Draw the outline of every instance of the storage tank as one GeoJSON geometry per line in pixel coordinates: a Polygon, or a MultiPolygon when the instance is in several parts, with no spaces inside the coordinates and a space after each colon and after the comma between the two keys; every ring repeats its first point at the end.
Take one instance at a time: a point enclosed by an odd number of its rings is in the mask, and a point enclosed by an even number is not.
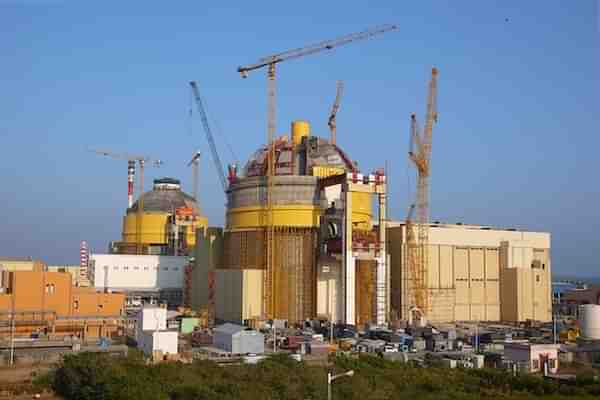
{"type": "Polygon", "coordinates": [[[600,340],[600,305],[589,304],[579,306],[580,325],[581,331],[581,335],[586,338],[600,340]]]}

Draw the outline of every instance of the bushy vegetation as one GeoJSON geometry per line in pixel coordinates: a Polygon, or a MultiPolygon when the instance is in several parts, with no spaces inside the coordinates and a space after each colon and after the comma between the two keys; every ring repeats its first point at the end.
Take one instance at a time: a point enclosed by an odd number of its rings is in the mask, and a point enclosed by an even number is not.
{"type": "MultiPolygon", "coordinates": [[[[83,353],[66,357],[53,373],[48,381],[54,391],[68,400],[107,400],[146,399],[150,400],[275,399],[327,399],[326,379],[328,369],[318,366],[308,366],[282,355],[269,358],[255,365],[220,366],[210,361],[197,361],[192,364],[166,363],[148,366],[139,355],[133,354],[126,357],[117,357],[100,354],[83,353]]],[[[333,398],[348,400],[390,399],[405,398],[412,399],[526,399],[534,397],[548,399],[595,399],[600,393],[597,380],[587,377],[580,378],[573,386],[561,386],[537,376],[514,377],[502,371],[485,369],[478,370],[449,369],[436,367],[422,368],[387,361],[377,357],[364,356],[359,358],[338,357],[334,361],[334,370],[338,372],[352,369],[356,372],[352,378],[344,377],[334,383],[333,398]]]]}

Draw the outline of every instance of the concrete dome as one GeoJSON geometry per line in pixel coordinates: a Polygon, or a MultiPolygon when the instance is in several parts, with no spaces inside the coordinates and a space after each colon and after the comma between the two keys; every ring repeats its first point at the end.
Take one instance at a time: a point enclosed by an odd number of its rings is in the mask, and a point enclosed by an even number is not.
{"type": "MultiPolygon", "coordinates": [[[[335,167],[343,169],[349,172],[357,169],[357,165],[355,165],[347,154],[336,145],[331,143],[326,139],[314,136],[304,137],[300,145],[294,146],[301,151],[294,151],[293,144],[289,142],[287,136],[282,136],[275,141],[277,162],[276,175],[310,175],[311,167],[320,166],[335,167]]],[[[267,165],[266,161],[268,154],[267,146],[262,146],[250,157],[245,166],[242,175],[246,177],[259,176],[265,176],[267,165]]]]}
{"type": "MultiPolygon", "coordinates": [[[[197,216],[201,214],[198,204],[193,197],[183,192],[179,180],[172,178],[163,178],[154,180],[153,190],[142,194],[143,202],[143,208],[144,212],[168,213],[173,213],[176,208],[192,208],[197,216]]],[[[139,198],[127,212],[136,212],[138,209],[139,198]]]]}

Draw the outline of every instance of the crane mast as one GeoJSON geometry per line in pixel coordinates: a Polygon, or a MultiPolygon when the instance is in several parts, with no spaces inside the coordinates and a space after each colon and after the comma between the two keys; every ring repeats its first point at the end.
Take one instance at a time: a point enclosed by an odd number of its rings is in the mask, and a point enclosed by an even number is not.
{"type": "Polygon", "coordinates": [[[193,193],[193,197],[197,204],[198,202],[199,204],[198,193],[198,171],[199,159],[201,155],[200,151],[196,151],[193,155],[191,159],[188,163],[187,165],[188,167],[192,166],[192,175],[193,193]]]}
{"type": "Polygon", "coordinates": [[[238,67],[237,71],[241,74],[242,78],[246,78],[250,72],[267,66],[267,90],[268,100],[267,133],[267,186],[266,215],[262,218],[266,223],[265,227],[266,239],[266,268],[263,289],[264,296],[263,301],[263,308],[267,317],[273,316],[277,294],[274,290],[275,286],[273,283],[276,276],[276,270],[274,264],[274,234],[273,207],[272,198],[274,185],[275,165],[275,147],[273,143],[276,132],[276,64],[288,60],[298,58],[328,50],[359,40],[367,39],[379,34],[398,29],[396,25],[387,24],[363,31],[347,35],[334,39],[268,56],[260,59],[255,63],[238,67]]]}
{"type": "Polygon", "coordinates": [[[411,127],[409,157],[415,165],[417,172],[417,198],[416,203],[417,221],[417,244],[416,267],[417,271],[414,275],[415,304],[423,313],[427,314],[430,300],[429,288],[427,280],[429,259],[428,255],[429,243],[429,195],[430,187],[429,180],[431,172],[430,168],[433,124],[437,122],[437,78],[438,72],[436,68],[432,68],[431,77],[428,88],[427,108],[424,129],[422,135],[419,131],[415,114],[411,114],[411,127]]]}
{"type": "MultiPolygon", "coordinates": [[[[138,155],[133,155],[121,153],[117,153],[109,150],[89,150],[97,154],[119,160],[124,160],[128,161],[128,197],[131,198],[133,185],[133,179],[135,163],[137,162],[139,166],[138,206],[136,216],[136,254],[143,254],[142,232],[143,224],[143,219],[144,201],[143,197],[144,191],[144,170],[147,161],[153,166],[158,167],[164,163],[160,160],[151,158],[146,156],[138,155]]],[[[132,208],[131,199],[128,203],[128,208],[132,208]]]]}
{"type": "Polygon", "coordinates": [[[223,191],[227,191],[227,180],[225,174],[224,168],[219,156],[214,139],[203,103],[198,90],[197,83],[191,80],[190,85],[197,107],[198,112],[200,115],[203,126],[210,149],[211,153],[223,191]]]}
{"type": "Polygon", "coordinates": [[[336,97],[328,120],[328,124],[330,131],[330,141],[332,144],[336,144],[336,116],[339,109],[344,87],[343,81],[338,81],[336,88],[336,97]]]}

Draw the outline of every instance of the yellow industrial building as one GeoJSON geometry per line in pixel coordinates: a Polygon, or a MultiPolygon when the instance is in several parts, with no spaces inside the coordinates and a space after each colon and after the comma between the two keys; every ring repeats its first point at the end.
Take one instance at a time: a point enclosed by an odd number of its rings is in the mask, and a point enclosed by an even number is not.
{"type": "Polygon", "coordinates": [[[163,178],[154,180],[153,190],[145,193],[128,210],[123,218],[122,241],[111,243],[111,252],[123,254],[136,254],[138,242],[141,244],[143,254],[163,255],[185,255],[196,245],[196,229],[205,228],[208,224],[208,220],[202,213],[198,203],[193,197],[182,191],[180,181],[172,178],[163,178]],[[140,205],[143,209],[139,212],[140,205]]]}

